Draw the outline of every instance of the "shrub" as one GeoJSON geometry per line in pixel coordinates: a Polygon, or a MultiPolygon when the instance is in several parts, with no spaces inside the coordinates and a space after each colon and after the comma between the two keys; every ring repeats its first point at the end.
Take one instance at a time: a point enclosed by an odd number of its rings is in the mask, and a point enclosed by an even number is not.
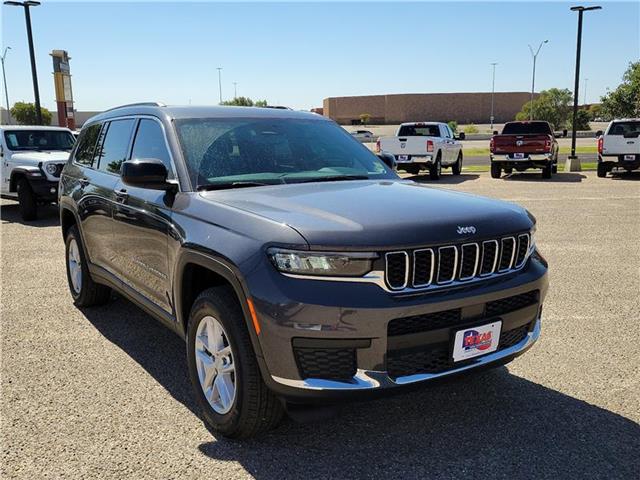
{"type": "Polygon", "coordinates": [[[452,120],[452,121],[447,122],[447,123],[449,127],[452,131],[453,133],[457,133],[457,126],[458,126],[457,122],[452,120]]]}
{"type": "Polygon", "coordinates": [[[478,127],[474,124],[470,124],[466,126],[465,126],[463,131],[464,131],[465,134],[475,134],[479,133],[479,131],[478,127]]]}

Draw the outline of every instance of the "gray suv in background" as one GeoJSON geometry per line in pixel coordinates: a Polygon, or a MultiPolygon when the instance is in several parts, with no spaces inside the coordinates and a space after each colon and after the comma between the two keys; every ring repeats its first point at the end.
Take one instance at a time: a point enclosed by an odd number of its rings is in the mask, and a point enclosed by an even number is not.
{"type": "Polygon", "coordinates": [[[399,178],[391,168],[332,121],[317,115],[278,109],[234,107],[169,107],[158,104],[137,104],[112,109],[87,121],[61,177],[59,204],[70,292],[78,308],[106,303],[115,289],[185,339],[189,374],[205,422],[217,433],[238,439],[253,436],[277,425],[284,413],[308,404],[328,404],[348,398],[364,398],[480,368],[505,364],[528,349],[540,336],[542,304],[547,290],[547,263],[535,248],[535,218],[525,209],[510,203],[430,187],[399,178]]]}

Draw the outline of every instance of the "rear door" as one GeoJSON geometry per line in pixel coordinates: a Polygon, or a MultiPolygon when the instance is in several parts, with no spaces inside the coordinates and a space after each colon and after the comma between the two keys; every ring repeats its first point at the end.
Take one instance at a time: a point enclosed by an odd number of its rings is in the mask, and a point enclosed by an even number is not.
{"type": "MultiPolygon", "coordinates": [[[[168,205],[166,192],[125,185],[119,177],[115,192],[117,200],[114,212],[114,243],[117,254],[115,259],[118,276],[130,287],[167,312],[172,313],[170,298],[170,285],[168,259],[168,236],[171,230],[171,210],[168,205]]],[[[153,158],[161,160],[167,168],[170,178],[175,178],[175,171],[166,140],[163,126],[159,120],[153,117],[142,117],[137,121],[129,159],[153,158]]]]}

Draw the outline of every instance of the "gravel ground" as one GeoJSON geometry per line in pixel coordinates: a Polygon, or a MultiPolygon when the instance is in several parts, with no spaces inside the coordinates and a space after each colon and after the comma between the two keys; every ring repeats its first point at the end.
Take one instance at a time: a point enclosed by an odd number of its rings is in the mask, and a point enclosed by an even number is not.
{"type": "Polygon", "coordinates": [[[104,307],[80,311],[72,305],[64,273],[63,248],[54,207],[31,226],[21,223],[15,204],[3,200],[1,236],[2,270],[1,312],[2,316],[2,478],[136,478],[280,479],[285,478],[636,478],[640,469],[640,356],[638,298],[640,287],[640,174],[598,180],[593,173],[566,173],[544,182],[534,173],[493,181],[487,174],[445,175],[438,186],[512,200],[527,206],[538,218],[538,243],[551,264],[549,293],[544,310],[543,337],[531,351],[506,367],[375,402],[344,405],[339,417],[317,424],[300,425],[289,421],[263,438],[243,443],[215,439],[203,426],[192,398],[181,340],[121,298],[104,307]]]}

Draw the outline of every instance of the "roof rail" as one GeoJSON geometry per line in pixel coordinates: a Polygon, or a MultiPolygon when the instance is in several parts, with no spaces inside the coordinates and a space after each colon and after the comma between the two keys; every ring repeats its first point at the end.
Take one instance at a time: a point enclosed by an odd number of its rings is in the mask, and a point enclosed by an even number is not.
{"type": "Polygon", "coordinates": [[[117,106],[109,109],[105,110],[105,112],[127,107],[146,106],[166,107],[166,105],[160,102],[137,102],[139,103],[134,103],[117,106]]]}

